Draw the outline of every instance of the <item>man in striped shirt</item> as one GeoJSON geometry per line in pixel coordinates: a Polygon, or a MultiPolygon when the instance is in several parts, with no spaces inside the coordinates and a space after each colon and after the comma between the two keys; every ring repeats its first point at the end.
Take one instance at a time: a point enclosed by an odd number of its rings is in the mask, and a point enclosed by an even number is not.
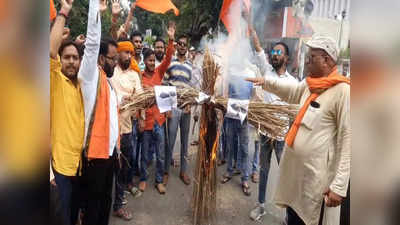
{"type": "MultiPolygon", "coordinates": [[[[189,136],[190,130],[191,109],[190,106],[182,110],[180,109],[173,109],[170,118],[168,118],[168,147],[166,152],[165,169],[164,184],[166,185],[168,181],[169,168],[172,160],[173,150],[177,134],[178,126],[180,126],[181,151],[180,162],[181,160],[180,178],[186,185],[190,185],[190,179],[186,173],[187,165],[187,157],[189,136]]],[[[180,87],[192,87],[192,64],[187,56],[189,41],[189,37],[185,35],[181,35],[177,40],[177,56],[171,63],[164,77],[163,85],[166,85],[180,87]]]]}

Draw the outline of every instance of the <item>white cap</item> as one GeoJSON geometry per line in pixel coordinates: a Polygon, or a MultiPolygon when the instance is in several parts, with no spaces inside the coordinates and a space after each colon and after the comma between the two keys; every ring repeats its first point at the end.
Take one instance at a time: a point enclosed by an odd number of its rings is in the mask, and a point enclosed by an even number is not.
{"type": "Polygon", "coordinates": [[[336,42],[331,38],[327,36],[315,36],[305,44],[311,48],[321,49],[323,50],[336,62],[338,57],[339,51],[336,42]]]}

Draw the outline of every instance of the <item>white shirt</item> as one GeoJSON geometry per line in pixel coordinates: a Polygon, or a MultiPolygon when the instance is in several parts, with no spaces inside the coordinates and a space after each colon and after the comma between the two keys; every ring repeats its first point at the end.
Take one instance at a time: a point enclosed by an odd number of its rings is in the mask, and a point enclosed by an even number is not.
{"type": "MultiPolygon", "coordinates": [[[[291,75],[290,75],[286,70],[284,74],[280,75],[276,72],[272,65],[267,62],[266,57],[264,51],[259,51],[261,52],[256,52],[256,59],[257,63],[265,77],[274,77],[286,83],[291,83],[295,84],[299,81],[291,75]]],[[[270,92],[264,91],[263,94],[264,98],[264,102],[271,104],[285,105],[288,103],[283,102],[279,97],[274,94],[270,92]]],[[[286,134],[289,130],[289,126],[288,125],[285,130],[286,130],[286,134]]],[[[283,141],[282,137],[281,139],[277,140],[283,141]]]]}
{"type": "MultiPolygon", "coordinates": [[[[97,87],[99,76],[99,71],[97,62],[99,53],[101,37],[101,15],[99,9],[99,0],[90,0],[89,7],[87,32],[84,53],[78,74],[78,79],[80,83],[84,103],[85,117],[85,139],[84,144],[86,141],[88,131],[88,127],[95,105],[97,94],[97,87]]],[[[114,91],[110,91],[110,142],[109,152],[111,156],[116,145],[119,133],[118,130],[118,118],[117,99],[114,91]]],[[[110,86],[108,87],[112,90],[110,86]]]]}

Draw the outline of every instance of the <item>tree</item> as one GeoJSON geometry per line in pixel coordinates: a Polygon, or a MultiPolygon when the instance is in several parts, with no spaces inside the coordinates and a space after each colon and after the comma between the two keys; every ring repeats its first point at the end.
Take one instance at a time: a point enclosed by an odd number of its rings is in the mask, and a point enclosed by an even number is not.
{"type": "MultiPolygon", "coordinates": [[[[146,11],[138,7],[135,10],[135,18],[140,32],[144,34],[146,29],[151,29],[154,36],[166,37],[165,31],[170,20],[175,21],[176,22],[178,35],[184,33],[190,36],[192,45],[197,46],[202,38],[210,29],[214,30],[218,27],[219,15],[223,0],[193,0],[189,1],[185,0],[173,0],[174,3],[180,11],[180,15],[176,17],[173,13],[172,10],[165,14],[157,14],[146,11]]],[[[75,37],[81,34],[86,34],[87,24],[87,20],[89,4],[89,0],[75,0],[67,25],[71,31],[71,37],[75,37]]],[[[110,37],[109,33],[111,24],[111,10],[109,10],[102,15],[102,37],[110,37]]],[[[122,24],[128,12],[124,11],[119,24],[122,24]]],[[[55,1],[56,6],[59,10],[60,6],[58,1],[55,1]]]]}

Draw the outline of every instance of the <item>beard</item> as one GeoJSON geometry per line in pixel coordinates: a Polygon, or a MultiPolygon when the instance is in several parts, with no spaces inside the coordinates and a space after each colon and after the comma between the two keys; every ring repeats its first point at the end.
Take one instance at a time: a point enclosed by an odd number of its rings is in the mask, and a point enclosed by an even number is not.
{"type": "Polygon", "coordinates": [[[126,70],[130,67],[131,61],[130,60],[126,60],[126,61],[120,63],[120,66],[122,70],[126,70]]]}
{"type": "Polygon", "coordinates": [[[66,68],[62,70],[62,72],[66,77],[71,78],[76,78],[78,70],[79,69],[72,66],[67,66],[66,68]]]}
{"type": "Polygon", "coordinates": [[[159,52],[155,54],[155,56],[158,61],[162,61],[164,56],[164,53],[163,52],[159,52]]]}
{"type": "Polygon", "coordinates": [[[283,66],[284,62],[283,60],[272,59],[271,62],[272,67],[277,71],[278,70],[283,66]]]}
{"type": "Polygon", "coordinates": [[[105,64],[103,69],[109,79],[110,78],[113,76],[114,70],[114,66],[113,68],[110,64],[106,63],[105,64]]]}

